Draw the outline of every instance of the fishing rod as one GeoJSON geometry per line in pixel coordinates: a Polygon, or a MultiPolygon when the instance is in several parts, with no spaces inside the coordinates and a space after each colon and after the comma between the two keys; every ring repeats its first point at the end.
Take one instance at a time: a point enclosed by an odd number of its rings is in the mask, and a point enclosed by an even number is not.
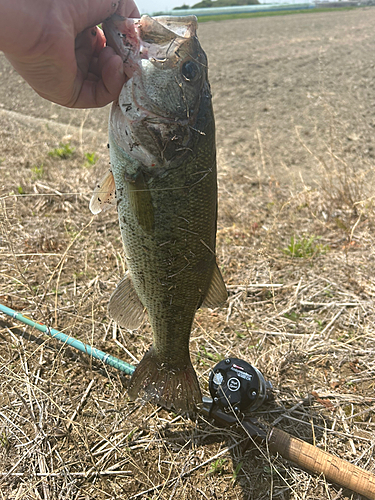
{"type": "MultiPolygon", "coordinates": [[[[375,500],[375,475],[353,464],[274,427],[267,429],[254,418],[245,415],[245,411],[256,411],[268,398],[272,385],[266,381],[260,371],[245,361],[237,358],[227,358],[216,365],[211,371],[209,378],[209,389],[211,397],[203,397],[201,414],[208,418],[212,418],[215,422],[224,427],[235,426],[242,428],[255,443],[264,443],[270,452],[279,455],[311,473],[324,474],[326,479],[362,495],[371,500],[375,500]]],[[[105,353],[61,332],[26,317],[10,308],[0,304],[0,311],[11,317],[48,335],[119,370],[128,375],[132,375],[135,367],[111,355],[105,353]]]]}
{"type": "Polygon", "coordinates": [[[211,398],[203,398],[203,408],[201,412],[207,417],[211,417],[218,423],[224,426],[233,426],[242,427],[251,438],[257,443],[265,443],[270,452],[279,455],[311,473],[323,474],[327,480],[349,489],[370,499],[375,500],[375,475],[353,464],[274,427],[267,429],[255,419],[245,415],[244,411],[252,411],[260,407],[268,397],[267,390],[270,384],[265,381],[263,375],[254,367],[245,361],[234,358],[228,358],[217,364],[211,372],[209,379],[209,386],[211,398]]]}
{"type": "Polygon", "coordinates": [[[16,320],[34,328],[60,341],[66,345],[70,346],[121,371],[128,375],[132,375],[135,370],[135,367],[111,355],[107,354],[100,350],[95,348],[61,332],[33,320],[10,308],[0,304],[0,312],[2,312],[16,320]]]}

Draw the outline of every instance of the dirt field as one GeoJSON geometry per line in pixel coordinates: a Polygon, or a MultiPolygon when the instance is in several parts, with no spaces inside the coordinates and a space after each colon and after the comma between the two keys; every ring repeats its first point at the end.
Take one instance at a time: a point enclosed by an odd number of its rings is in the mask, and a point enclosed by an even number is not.
{"type": "MultiPolygon", "coordinates": [[[[210,369],[225,356],[241,357],[254,365],[272,382],[274,398],[254,415],[266,425],[273,425],[375,473],[375,351],[374,304],[375,218],[373,196],[375,113],[375,8],[348,11],[239,20],[199,25],[199,38],[208,55],[216,118],[219,180],[218,261],[231,295],[225,308],[198,311],[191,338],[191,355],[205,393],[210,369]]],[[[0,499],[177,499],[335,499],[361,497],[304,471],[248,440],[241,429],[224,430],[199,416],[195,422],[152,406],[127,401],[126,378],[115,371],[0,314],[0,499]]],[[[108,298],[125,271],[116,213],[110,211],[92,218],[88,205],[95,182],[108,167],[107,132],[108,110],[65,110],[36,96],[0,56],[0,302],[131,363],[141,358],[151,341],[148,324],[135,333],[121,331],[107,317],[108,298]],[[70,145],[63,151],[58,150],[60,144],[70,145]]]]}

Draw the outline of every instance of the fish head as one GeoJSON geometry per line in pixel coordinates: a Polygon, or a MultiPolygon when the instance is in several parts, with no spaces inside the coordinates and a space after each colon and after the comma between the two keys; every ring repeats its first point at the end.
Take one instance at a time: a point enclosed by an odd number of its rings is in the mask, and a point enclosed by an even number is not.
{"type": "Polygon", "coordinates": [[[110,132],[117,146],[123,149],[130,156],[140,161],[147,167],[164,167],[177,157],[183,156],[189,149],[189,144],[202,103],[211,106],[211,97],[207,74],[207,58],[196,36],[197,20],[195,16],[179,17],[161,17],[153,18],[145,15],[140,19],[109,19],[103,27],[109,42],[122,57],[128,80],[123,87],[118,100],[113,103],[109,124],[110,132]]]}

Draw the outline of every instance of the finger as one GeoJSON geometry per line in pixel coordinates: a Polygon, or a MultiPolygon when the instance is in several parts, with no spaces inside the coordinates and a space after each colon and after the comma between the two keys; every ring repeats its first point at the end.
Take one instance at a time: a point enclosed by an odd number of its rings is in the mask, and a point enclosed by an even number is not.
{"type": "Polygon", "coordinates": [[[74,10],[72,17],[74,24],[75,33],[79,33],[88,28],[99,24],[116,12],[116,13],[125,17],[139,17],[140,14],[134,0],[81,0],[80,2],[76,2],[74,6],[74,10]]]}
{"type": "Polygon", "coordinates": [[[120,15],[120,16],[133,18],[136,17],[140,17],[140,13],[134,1],[135,0],[120,0],[119,4],[116,11],[116,14],[120,15]]]}
{"type": "Polygon", "coordinates": [[[124,0],[82,0],[79,2],[75,2],[72,8],[75,10],[71,13],[74,24],[75,33],[79,33],[86,29],[97,25],[115,13],[120,4],[124,0]]]}
{"type": "Polygon", "coordinates": [[[86,79],[89,81],[97,82],[101,79],[98,76],[93,73],[89,72],[86,79]]]}
{"type": "Polygon", "coordinates": [[[90,28],[85,30],[78,35],[75,40],[75,54],[77,65],[79,69],[82,72],[84,79],[87,73],[92,59],[95,52],[97,41],[97,33],[96,28],[90,28]]]}
{"type": "Polygon", "coordinates": [[[115,51],[110,47],[104,47],[98,55],[98,57],[93,57],[90,64],[89,71],[93,73],[99,77],[101,77],[102,73],[104,67],[111,57],[112,57],[116,55],[115,51]]]}
{"type": "Polygon", "coordinates": [[[86,79],[83,83],[78,98],[73,107],[78,108],[89,108],[102,107],[108,104],[117,98],[125,81],[125,76],[123,72],[123,66],[121,58],[115,54],[107,60],[102,70],[102,78],[96,82],[86,79]]]}

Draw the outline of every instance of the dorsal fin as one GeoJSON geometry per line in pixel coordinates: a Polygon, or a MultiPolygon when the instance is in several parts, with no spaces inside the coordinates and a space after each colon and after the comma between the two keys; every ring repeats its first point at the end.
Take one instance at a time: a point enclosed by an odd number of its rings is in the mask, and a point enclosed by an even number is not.
{"type": "Polygon", "coordinates": [[[113,320],[122,327],[131,330],[135,330],[141,325],[145,318],[146,312],[134,288],[132,281],[128,272],[123,276],[117,287],[111,296],[108,306],[108,311],[113,320]]]}
{"type": "Polygon", "coordinates": [[[96,187],[92,196],[89,207],[93,214],[97,214],[109,207],[111,205],[116,205],[116,194],[115,183],[113,175],[110,169],[103,177],[99,182],[96,187]]]}
{"type": "Polygon", "coordinates": [[[226,301],[228,296],[226,288],[220,270],[215,262],[214,270],[209,288],[201,306],[202,307],[206,307],[213,308],[222,305],[226,301]]]}

